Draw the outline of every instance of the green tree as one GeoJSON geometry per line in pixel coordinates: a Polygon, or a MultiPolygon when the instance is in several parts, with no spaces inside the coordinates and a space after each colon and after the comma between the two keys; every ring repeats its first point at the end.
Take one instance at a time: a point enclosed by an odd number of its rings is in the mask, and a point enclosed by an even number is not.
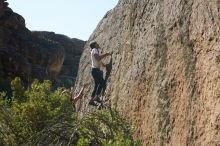
{"type": "MultiPolygon", "coordinates": [[[[70,90],[61,88],[57,88],[56,90],[52,90],[52,86],[51,81],[38,82],[38,80],[34,80],[30,87],[26,90],[22,85],[22,81],[18,78],[17,78],[11,82],[13,92],[12,103],[9,107],[6,101],[0,101],[0,108],[1,112],[0,117],[0,145],[5,146],[30,145],[30,146],[37,145],[67,145],[88,146],[86,145],[95,146],[135,146],[139,144],[132,139],[132,130],[129,125],[116,110],[109,109],[101,110],[97,110],[95,109],[88,113],[84,113],[81,117],[77,117],[77,113],[73,112],[72,103],[69,101],[70,97],[70,90]]],[[[0,97],[7,95],[4,93],[0,93],[0,97]]]]}
{"type": "Polygon", "coordinates": [[[18,77],[15,78],[15,79],[11,81],[11,87],[13,91],[12,93],[13,95],[14,101],[19,102],[23,102],[27,99],[26,98],[24,95],[25,90],[22,84],[22,82],[20,78],[18,77]]]}

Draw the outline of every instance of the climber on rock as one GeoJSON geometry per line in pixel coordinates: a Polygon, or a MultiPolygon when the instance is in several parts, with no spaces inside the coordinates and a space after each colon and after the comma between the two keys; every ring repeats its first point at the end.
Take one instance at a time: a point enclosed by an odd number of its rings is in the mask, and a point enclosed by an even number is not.
{"type": "Polygon", "coordinates": [[[101,101],[99,96],[100,96],[102,91],[106,84],[104,79],[103,78],[103,73],[100,69],[101,66],[106,67],[106,66],[101,60],[106,57],[111,55],[111,53],[99,54],[100,47],[98,43],[95,41],[91,41],[93,42],[90,42],[91,51],[91,55],[92,67],[91,73],[94,80],[95,84],[91,97],[91,99],[89,103],[91,105],[97,106],[101,101]]]}

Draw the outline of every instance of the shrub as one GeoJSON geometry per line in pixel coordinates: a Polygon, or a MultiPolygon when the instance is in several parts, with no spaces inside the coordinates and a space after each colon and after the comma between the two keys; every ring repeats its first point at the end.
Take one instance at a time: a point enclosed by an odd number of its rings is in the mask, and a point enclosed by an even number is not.
{"type": "MultiPolygon", "coordinates": [[[[120,145],[128,146],[139,145],[133,140],[131,129],[129,125],[120,115],[117,111],[111,109],[105,110],[94,110],[88,113],[84,113],[84,117],[77,117],[77,114],[73,111],[71,103],[69,100],[70,96],[70,91],[67,89],[59,88],[52,91],[50,81],[39,82],[38,80],[35,80],[28,89],[23,88],[21,79],[17,78],[11,82],[13,91],[12,102],[10,105],[5,101],[0,101],[0,108],[1,112],[0,117],[0,145],[6,146],[21,145],[72,145],[84,146],[88,145],[93,146],[113,146],[120,145]]],[[[5,93],[1,93],[0,96],[5,96],[5,93]]]]}

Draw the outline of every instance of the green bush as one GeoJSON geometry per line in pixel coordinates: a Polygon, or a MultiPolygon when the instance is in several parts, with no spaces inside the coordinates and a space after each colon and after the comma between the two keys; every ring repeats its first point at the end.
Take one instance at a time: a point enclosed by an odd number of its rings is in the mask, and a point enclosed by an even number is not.
{"type": "Polygon", "coordinates": [[[59,88],[55,90],[52,90],[51,83],[50,81],[39,82],[38,80],[35,80],[28,89],[23,88],[21,79],[17,78],[11,82],[13,91],[12,102],[10,105],[9,103],[1,97],[6,96],[5,92],[0,94],[0,107],[1,112],[0,117],[0,145],[4,146],[29,145],[31,146],[36,145],[58,145],[97,146],[134,146],[139,144],[134,141],[132,137],[132,132],[129,125],[120,115],[117,111],[109,109],[107,110],[94,110],[89,113],[84,113],[84,117],[78,117],[77,113],[73,112],[72,106],[70,100],[70,91],[67,89],[59,88]]]}
{"type": "Polygon", "coordinates": [[[124,120],[116,110],[108,109],[104,110],[100,110],[94,111],[85,116],[81,121],[81,126],[79,132],[80,133],[81,133],[78,145],[90,145],[97,146],[101,145],[106,146],[136,146],[140,144],[136,142],[135,142],[132,137],[132,129],[131,129],[129,124],[124,120]]]}

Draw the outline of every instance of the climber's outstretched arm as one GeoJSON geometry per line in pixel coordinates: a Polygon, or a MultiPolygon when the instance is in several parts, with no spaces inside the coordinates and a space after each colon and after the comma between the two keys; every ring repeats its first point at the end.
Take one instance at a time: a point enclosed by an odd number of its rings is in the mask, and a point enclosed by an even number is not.
{"type": "Polygon", "coordinates": [[[101,62],[102,67],[106,67],[106,63],[105,65],[101,60],[100,64],[101,62]]]}
{"type": "Polygon", "coordinates": [[[82,98],[84,89],[86,87],[83,86],[80,91],[79,94],[74,97],[73,98],[74,103],[75,103],[80,99],[82,98]]]}
{"type": "Polygon", "coordinates": [[[73,97],[73,100],[75,104],[79,99],[81,99],[83,97],[83,93],[85,89],[89,84],[84,84],[77,96],[73,97]]]}
{"type": "Polygon", "coordinates": [[[111,55],[111,53],[106,53],[101,55],[97,54],[94,54],[95,59],[98,61],[100,61],[104,58],[111,55]]]}

